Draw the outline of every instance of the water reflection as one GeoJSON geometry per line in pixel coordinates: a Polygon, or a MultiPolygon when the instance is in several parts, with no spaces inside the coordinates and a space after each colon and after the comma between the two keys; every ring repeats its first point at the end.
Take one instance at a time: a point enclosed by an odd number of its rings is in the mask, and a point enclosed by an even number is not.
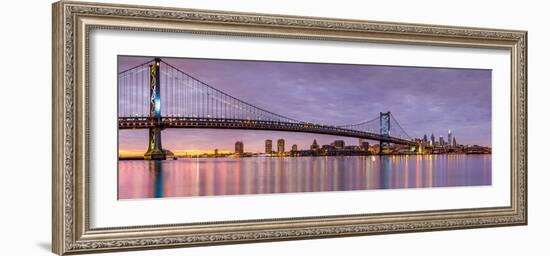
{"type": "Polygon", "coordinates": [[[162,162],[160,161],[148,161],[149,165],[148,169],[150,173],[154,173],[154,197],[158,198],[162,198],[163,196],[163,178],[162,162]]]}
{"type": "Polygon", "coordinates": [[[165,161],[119,161],[119,199],[142,198],[203,196],[249,194],[284,193],[378,189],[486,185],[491,185],[491,155],[424,155],[422,156],[372,156],[280,158],[272,157],[231,159],[233,158],[184,159],[165,161]]]}

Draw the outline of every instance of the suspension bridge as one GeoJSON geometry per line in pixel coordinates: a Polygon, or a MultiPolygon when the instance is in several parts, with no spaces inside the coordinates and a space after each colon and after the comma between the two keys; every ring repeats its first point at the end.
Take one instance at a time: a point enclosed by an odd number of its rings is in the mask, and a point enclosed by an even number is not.
{"type": "Polygon", "coordinates": [[[148,148],[144,159],[165,159],[171,156],[171,152],[162,147],[161,138],[161,131],[168,128],[201,128],[267,130],[276,131],[299,132],[358,138],[379,141],[381,146],[391,143],[405,145],[418,146],[399,124],[390,112],[381,112],[378,117],[365,121],[352,124],[338,125],[319,124],[302,121],[272,112],[263,107],[255,106],[221,91],[160,59],[155,59],[118,73],[118,129],[149,129],[149,135],[148,148]]]}

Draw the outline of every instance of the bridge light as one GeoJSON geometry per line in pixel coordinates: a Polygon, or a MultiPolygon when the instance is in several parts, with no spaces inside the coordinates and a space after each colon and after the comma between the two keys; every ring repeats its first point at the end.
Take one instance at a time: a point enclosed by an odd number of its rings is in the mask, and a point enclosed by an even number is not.
{"type": "Polygon", "coordinates": [[[160,99],[159,99],[155,101],[155,113],[158,115],[160,115],[160,106],[161,108],[160,103],[160,99]]]}

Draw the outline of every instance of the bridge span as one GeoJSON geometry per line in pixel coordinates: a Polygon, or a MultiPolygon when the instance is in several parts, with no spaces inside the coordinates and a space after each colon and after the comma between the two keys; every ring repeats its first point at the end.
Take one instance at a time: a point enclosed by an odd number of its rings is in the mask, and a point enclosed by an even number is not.
{"type": "Polygon", "coordinates": [[[366,131],[361,131],[326,125],[306,123],[297,123],[270,121],[235,119],[201,118],[175,117],[163,117],[159,120],[155,118],[143,117],[123,117],[119,119],[119,129],[148,129],[156,127],[169,128],[200,128],[223,129],[269,130],[272,131],[298,132],[358,138],[398,144],[415,146],[417,143],[412,141],[374,133],[366,131]]]}
{"type": "Polygon", "coordinates": [[[281,115],[253,105],[219,90],[209,85],[156,57],[155,59],[119,73],[118,78],[119,101],[118,114],[118,129],[149,129],[149,147],[145,155],[145,159],[163,160],[172,154],[170,151],[162,148],[161,137],[162,130],[170,128],[197,128],[262,130],[309,133],[358,138],[379,141],[381,146],[391,143],[414,146],[418,145],[404,130],[390,112],[380,112],[379,117],[354,124],[340,125],[315,124],[301,121],[281,115]]]}

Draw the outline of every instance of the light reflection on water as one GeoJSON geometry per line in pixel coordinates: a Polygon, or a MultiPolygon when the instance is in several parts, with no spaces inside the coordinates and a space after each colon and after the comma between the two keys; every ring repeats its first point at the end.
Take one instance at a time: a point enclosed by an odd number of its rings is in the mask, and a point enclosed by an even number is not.
{"type": "Polygon", "coordinates": [[[422,155],[420,156],[366,156],[320,157],[288,157],[282,158],[272,157],[236,158],[188,158],[164,161],[118,161],[119,199],[203,196],[249,194],[284,193],[381,189],[487,185],[491,185],[491,155],[422,155]]]}

